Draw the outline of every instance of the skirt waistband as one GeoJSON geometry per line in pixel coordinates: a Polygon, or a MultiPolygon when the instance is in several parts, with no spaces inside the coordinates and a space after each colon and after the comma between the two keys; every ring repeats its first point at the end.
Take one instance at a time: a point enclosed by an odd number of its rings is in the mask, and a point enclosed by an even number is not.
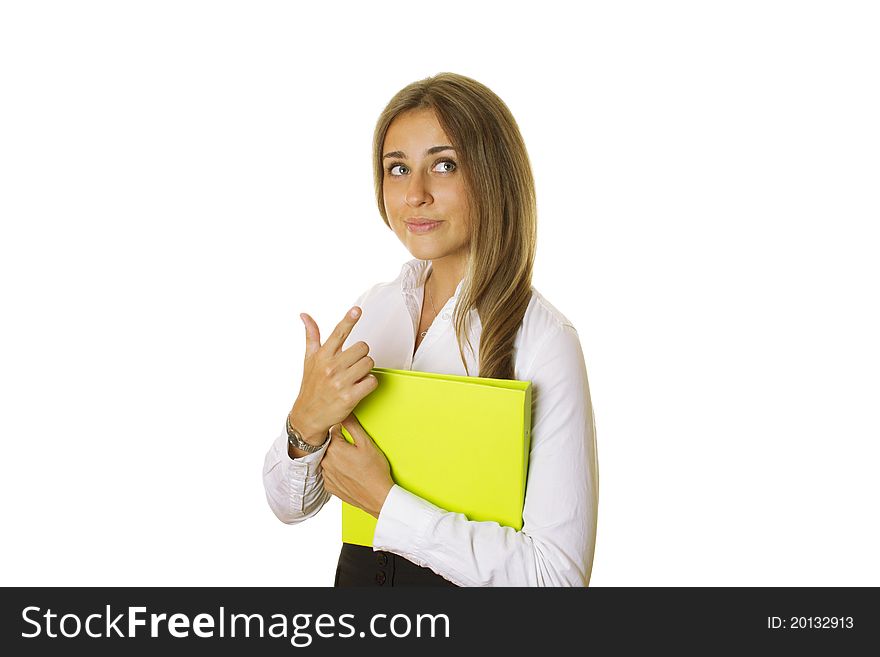
{"type": "Polygon", "coordinates": [[[384,551],[375,551],[370,547],[343,543],[339,558],[334,587],[367,586],[457,586],[428,568],[419,566],[396,554],[384,551]]]}

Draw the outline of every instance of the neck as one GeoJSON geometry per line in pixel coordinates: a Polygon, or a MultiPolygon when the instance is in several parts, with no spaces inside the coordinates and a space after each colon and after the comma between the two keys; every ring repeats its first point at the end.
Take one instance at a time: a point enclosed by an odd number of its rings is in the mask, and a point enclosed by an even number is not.
{"type": "Polygon", "coordinates": [[[443,304],[452,296],[465,274],[466,270],[466,261],[459,260],[451,261],[447,258],[432,260],[431,272],[428,279],[430,283],[430,289],[434,299],[438,302],[442,299],[443,304]]]}

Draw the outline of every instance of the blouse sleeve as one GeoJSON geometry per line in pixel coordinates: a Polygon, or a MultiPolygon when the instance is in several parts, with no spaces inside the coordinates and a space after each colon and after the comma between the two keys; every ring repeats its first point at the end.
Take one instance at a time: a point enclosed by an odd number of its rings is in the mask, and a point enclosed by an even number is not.
{"type": "Polygon", "coordinates": [[[539,349],[529,370],[533,384],[531,449],[521,532],[494,522],[469,521],[463,514],[445,511],[395,484],[378,516],[373,549],[391,551],[428,568],[460,586],[588,586],[591,573],[597,524],[598,474],[594,420],[585,363],[577,331],[565,323],[549,334],[539,349]]]}
{"type": "Polygon", "coordinates": [[[278,519],[287,524],[296,524],[317,514],[330,498],[330,494],[324,489],[321,462],[329,444],[329,442],[316,452],[293,460],[289,455],[286,429],[273,441],[264,459],[263,474],[263,482],[267,501],[271,509],[278,519]]]}

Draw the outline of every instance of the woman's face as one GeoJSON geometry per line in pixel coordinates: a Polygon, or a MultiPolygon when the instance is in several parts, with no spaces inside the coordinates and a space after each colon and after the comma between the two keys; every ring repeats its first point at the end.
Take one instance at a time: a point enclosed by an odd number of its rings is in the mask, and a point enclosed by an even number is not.
{"type": "Polygon", "coordinates": [[[469,240],[469,210],[464,179],[456,152],[431,108],[404,112],[392,121],[386,134],[383,151],[384,178],[383,187],[384,206],[391,228],[413,256],[420,259],[436,261],[442,259],[459,270],[467,259],[469,240]]]}

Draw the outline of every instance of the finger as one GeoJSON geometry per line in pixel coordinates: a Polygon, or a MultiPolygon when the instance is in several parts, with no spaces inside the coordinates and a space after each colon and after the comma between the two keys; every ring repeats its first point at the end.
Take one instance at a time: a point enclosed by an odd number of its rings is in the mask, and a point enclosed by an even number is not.
{"type": "Polygon", "coordinates": [[[357,399],[362,400],[375,390],[377,389],[379,385],[378,379],[373,373],[369,373],[352,385],[352,393],[357,399]]]}
{"type": "Polygon", "coordinates": [[[337,362],[341,368],[346,369],[350,367],[357,362],[369,354],[369,345],[363,341],[358,341],[353,344],[339,353],[337,357],[337,362]]]}
{"type": "Polygon", "coordinates": [[[369,375],[375,364],[374,360],[369,356],[365,356],[349,366],[344,373],[343,381],[346,386],[351,386],[365,377],[369,375]]]}
{"type": "Polygon", "coordinates": [[[342,424],[336,424],[331,429],[331,443],[330,447],[337,446],[351,446],[348,442],[342,432],[342,424]]]}
{"type": "Polygon", "coordinates": [[[355,305],[337,325],[331,335],[328,337],[324,347],[329,350],[331,354],[335,354],[339,352],[349,334],[361,315],[361,309],[355,305]]]}
{"type": "Polygon", "coordinates": [[[306,356],[307,356],[317,351],[321,347],[320,338],[320,331],[316,322],[306,313],[301,313],[300,317],[305,327],[306,335],[306,356]]]}
{"type": "Polygon", "coordinates": [[[357,436],[352,432],[351,425],[351,420],[354,416],[352,412],[340,423],[340,427],[345,426],[346,430],[353,440],[353,444],[357,447],[357,436]]]}
{"type": "Polygon", "coordinates": [[[365,438],[369,438],[356,416],[352,412],[343,420],[342,424],[347,430],[353,439],[355,446],[360,446],[363,442],[365,438]]]}

